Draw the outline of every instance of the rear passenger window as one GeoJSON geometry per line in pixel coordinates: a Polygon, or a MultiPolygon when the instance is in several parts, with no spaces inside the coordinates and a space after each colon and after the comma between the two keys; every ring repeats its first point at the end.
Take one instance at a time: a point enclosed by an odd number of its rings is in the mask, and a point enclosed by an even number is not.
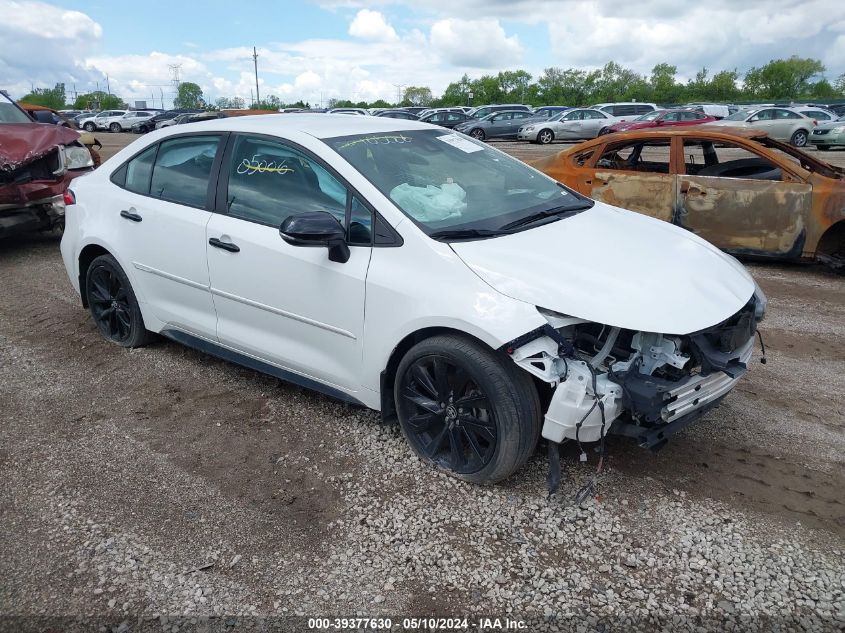
{"type": "Polygon", "coordinates": [[[200,136],[175,138],[161,143],[153,171],[150,192],[151,196],[176,203],[202,208],[206,205],[209,180],[214,160],[220,140],[218,136],[200,136]]]}
{"type": "Polygon", "coordinates": [[[666,139],[642,141],[610,144],[598,159],[596,166],[599,169],[604,169],[669,174],[670,141],[666,139]]]}

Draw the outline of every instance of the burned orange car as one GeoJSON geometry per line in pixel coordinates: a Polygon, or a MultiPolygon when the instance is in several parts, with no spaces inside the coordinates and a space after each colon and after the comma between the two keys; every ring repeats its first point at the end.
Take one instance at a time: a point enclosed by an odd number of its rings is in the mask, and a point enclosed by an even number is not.
{"type": "Polygon", "coordinates": [[[616,206],[637,211],[682,226],[734,255],[795,260],[817,259],[840,271],[845,270],[845,171],[815,158],[796,148],[768,137],[764,131],[701,126],[661,131],[650,129],[602,136],[530,164],[584,195],[616,206]]]}

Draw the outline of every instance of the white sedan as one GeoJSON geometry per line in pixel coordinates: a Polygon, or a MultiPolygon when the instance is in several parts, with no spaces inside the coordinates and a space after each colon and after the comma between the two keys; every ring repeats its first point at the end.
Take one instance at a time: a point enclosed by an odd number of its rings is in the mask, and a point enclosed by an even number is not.
{"type": "Polygon", "coordinates": [[[717,404],[744,373],[766,300],[740,263],[682,228],[587,199],[489,145],[431,125],[388,118],[295,114],[224,119],[155,131],[132,143],[90,175],[74,180],[61,249],[69,277],[105,339],[129,348],[151,342],[154,332],[202,351],[397,417],[413,452],[457,477],[482,484],[505,479],[529,459],[541,434],[553,443],[599,441],[609,432],[630,435],[651,448],[717,404]]]}

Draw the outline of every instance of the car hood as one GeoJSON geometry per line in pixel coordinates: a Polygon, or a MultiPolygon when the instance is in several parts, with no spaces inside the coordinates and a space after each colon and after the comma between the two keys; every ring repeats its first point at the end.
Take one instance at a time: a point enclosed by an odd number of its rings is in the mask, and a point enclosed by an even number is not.
{"type": "Polygon", "coordinates": [[[57,145],[66,145],[75,141],[79,138],[79,133],[66,127],[50,124],[28,123],[18,124],[0,124],[0,171],[13,171],[46,155],[53,151],[57,145]]]}
{"type": "Polygon", "coordinates": [[[599,323],[633,330],[682,335],[713,326],[734,314],[748,302],[755,290],[754,281],[741,264],[695,235],[666,222],[597,202],[594,207],[577,215],[514,234],[472,242],[454,242],[450,245],[463,262],[494,289],[512,298],[561,313],[599,323]]]}

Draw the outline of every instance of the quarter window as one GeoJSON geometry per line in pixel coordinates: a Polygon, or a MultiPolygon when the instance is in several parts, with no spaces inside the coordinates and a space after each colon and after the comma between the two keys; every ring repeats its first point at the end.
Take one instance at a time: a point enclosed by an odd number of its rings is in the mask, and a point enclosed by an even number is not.
{"type": "Polygon", "coordinates": [[[152,197],[190,206],[205,207],[209,181],[213,163],[219,143],[219,136],[201,136],[199,137],[184,137],[167,140],[161,143],[153,171],[150,192],[152,197]]]}
{"type": "Polygon", "coordinates": [[[150,187],[150,177],[152,172],[153,162],[156,155],[157,145],[154,145],[127,163],[126,172],[125,188],[133,192],[144,195],[148,195],[150,187]]]}
{"type": "Polygon", "coordinates": [[[288,216],[317,211],[329,212],[346,227],[347,190],[338,180],[311,158],[297,150],[282,144],[255,137],[240,136],[236,141],[232,155],[226,201],[229,214],[243,219],[278,227],[288,216]]]}

